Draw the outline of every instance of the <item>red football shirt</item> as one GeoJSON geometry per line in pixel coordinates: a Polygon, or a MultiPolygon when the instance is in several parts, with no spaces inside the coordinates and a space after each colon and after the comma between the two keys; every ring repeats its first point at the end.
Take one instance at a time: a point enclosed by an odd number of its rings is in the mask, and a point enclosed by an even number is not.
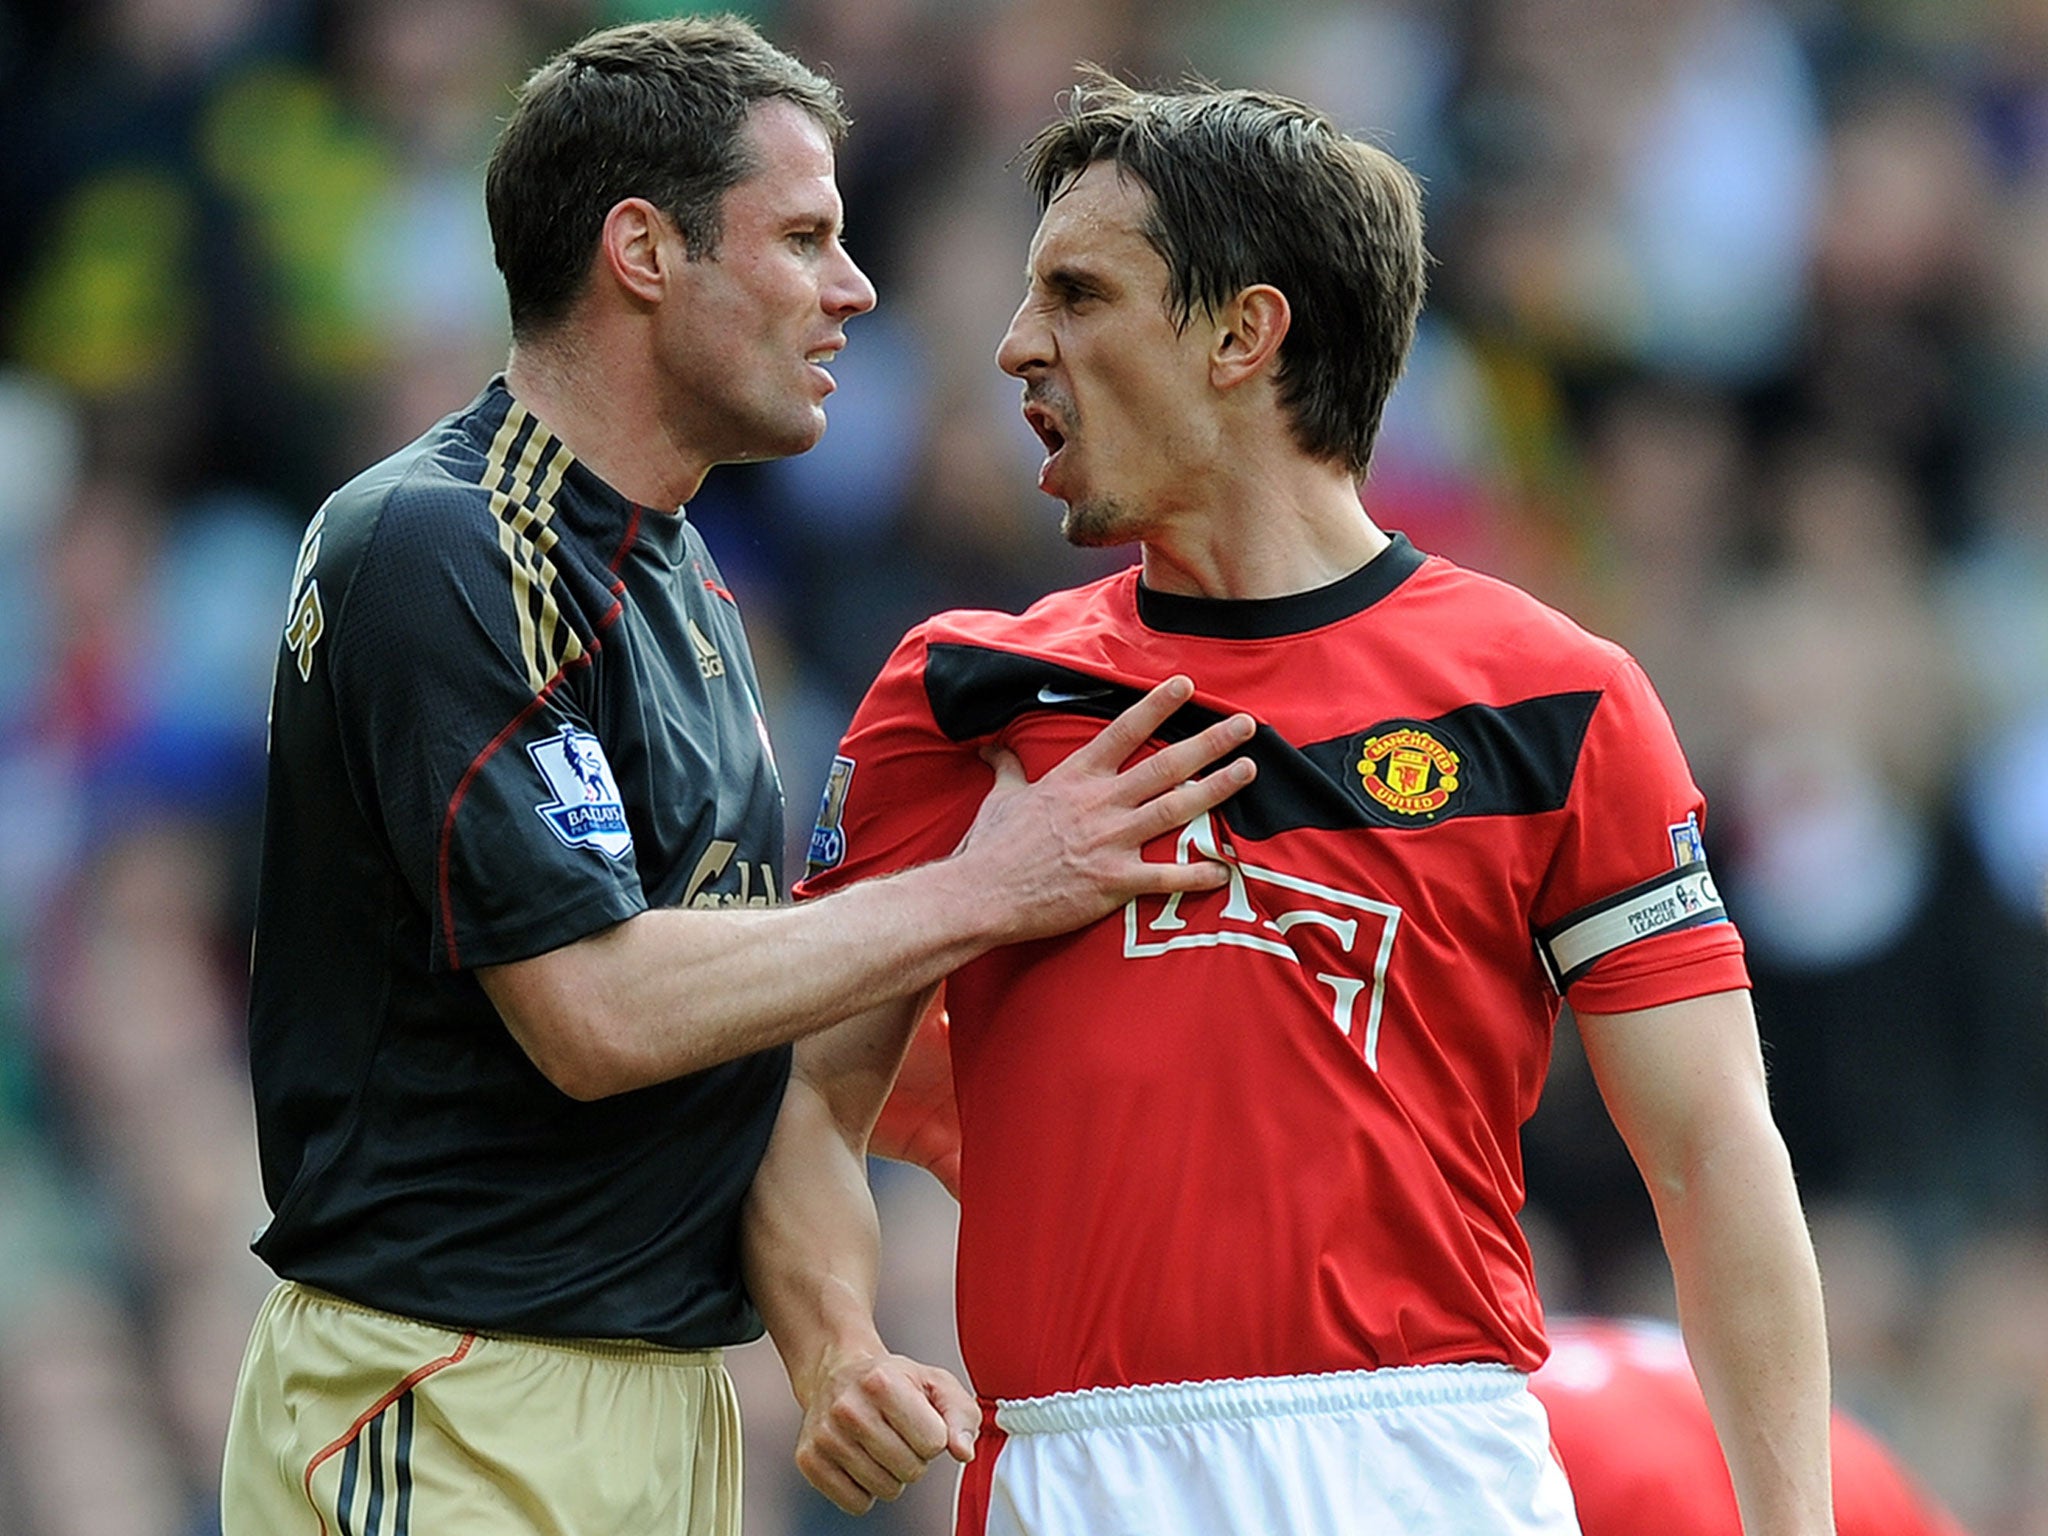
{"type": "Polygon", "coordinates": [[[1238,709],[1257,717],[1258,780],[1210,817],[1147,852],[1158,860],[1221,853],[1235,871],[1228,888],[1175,899],[1143,898],[1074,935],[993,951],[949,978],[952,1065],[961,1129],[958,1307],[963,1356],[981,1393],[1006,1399],[1080,1388],[1456,1361],[1502,1361],[1533,1370],[1545,1351],[1528,1250],[1515,1219],[1524,1195],[1518,1131],[1537,1103],[1560,1001],[1534,939],[1554,935],[1569,996],[1587,1011],[1629,1010],[1747,985],[1739,938],[1717,906],[1698,851],[1702,805],[1660,703],[1628,656],[1513,588],[1396,543],[1344,582],[1288,598],[1226,603],[1150,592],[1134,570],[1042,600],[1023,615],[949,612],[908,634],[862,703],[835,764],[814,838],[811,893],[948,854],[993,781],[978,749],[998,739],[1038,778],[1160,678],[1183,671],[1198,691],[1162,734],[1183,735],[1238,709]]]}
{"type": "MultiPolygon", "coordinates": [[[[1657,1323],[1567,1319],[1552,1326],[1553,1353],[1531,1383],[1550,1416],[1554,1446],[1571,1480],[1584,1536],[1743,1536],[1735,1497],[1707,1409],[1676,1328],[1657,1323]]],[[[1838,1410],[1832,1421],[1833,1488],[1838,1536],[1966,1536],[1961,1526],[1932,1501],[1871,1434],[1838,1410]]]]}

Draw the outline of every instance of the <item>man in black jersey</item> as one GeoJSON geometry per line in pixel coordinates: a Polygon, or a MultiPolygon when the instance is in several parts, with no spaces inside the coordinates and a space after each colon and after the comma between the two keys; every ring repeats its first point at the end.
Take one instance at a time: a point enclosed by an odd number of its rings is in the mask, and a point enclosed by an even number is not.
{"type": "MultiPolygon", "coordinates": [[[[1219,884],[1220,865],[1145,863],[1139,846],[1215,805],[1251,777],[1248,764],[1194,777],[1251,734],[1238,717],[1123,768],[1190,690],[1167,682],[1034,784],[1004,756],[982,813],[952,856],[799,908],[781,906],[782,799],[739,612],[683,508],[713,464],[804,452],[823,432],[830,363],[875,292],[843,248],[833,155],[846,123],[834,88],[733,18],[615,27],[569,48],[530,78],[491,158],[485,197],[515,336],[508,368],[470,405],[336,492],[308,525],[276,672],[250,1043],[269,1222],[255,1246],[282,1278],[256,1325],[238,1391],[224,1476],[225,1531],[724,1533],[738,1530],[737,1410],[716,1351],[761,1331],[740,1275],[738,1216],[782,1096],[793,1039],[931,983],[990,946],[1063,933],[1133,897],[1219,884]]],[[[942,1449],[969,1456],[976,1408],[952,1377],[881,1350],[845,1363],[853,1435],[905,1481],[942,1449]]]]}

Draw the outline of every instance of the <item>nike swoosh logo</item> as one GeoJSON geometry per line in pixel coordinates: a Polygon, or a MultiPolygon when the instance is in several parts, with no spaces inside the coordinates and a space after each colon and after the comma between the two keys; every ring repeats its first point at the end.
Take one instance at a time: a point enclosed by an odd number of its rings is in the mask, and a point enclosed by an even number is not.
{"type": "Polygon", "coordinates": [[[1109,696],[1110,690],[1106,688],[1062,688],[1051,685],[1039,687],[1036,697],[1039,703],[1052,706],[1099,701],[1109,696]]]}

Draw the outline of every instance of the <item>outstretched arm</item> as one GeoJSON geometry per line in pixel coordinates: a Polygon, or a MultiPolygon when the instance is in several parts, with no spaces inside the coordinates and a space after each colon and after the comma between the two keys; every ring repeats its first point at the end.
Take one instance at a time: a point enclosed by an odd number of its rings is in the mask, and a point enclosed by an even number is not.
{"type": "Polygon", "coordinates": [[[1676,1283],[1681,1326],[1732,1476],[1746,1536],[1832,1536],[1828,1462],[1829,1377],[1819,1276],[1785,1148],[1771,1116],[1754,1018],[1747,991],[1729,991],[1630,1013],[1578,1016],[1579,1030],[1603,1097],[1649,1187],[1676,1283]]]}
{"type": "Polygon", "coordinates": [[[1222,802],[1253,776],[1248,759],[1196,776],[1252,736],[1251,717],[1238,715],[1136,761],[1129,761],[1193,691],[1185,677],[1161,684],[1035,783],[1027,783],[1014,756],[995,752],[996,782],[958,850],[949,857],[789,908],[650,911],[544,955],[479,971],[479,978],[512,1032],[542,1072],[570,1096],[590,1100],[638,1088],[797,1038],[884,1002],[922,992],[962,963],[998,945],[1062,933],[1086,924],[1137,895],[1214,887],[1227,877],[1219,864],[1146,861],[1141,848],[1222,802]]]}
{"type": "Polygon", "coordinates": [[[880,1233],[865,1166],[868,1135],[897,1071],[907,1040],[930,997],[895,1001],[799,1043],[790,1082],[766,1156],[749,1193],[743,1220],[743,1257],[749,1290],[779,1350],[803,1415],[795,1460],[807,1479],[838,1506],[856,1515],[901,1493],[943,1451],[963,1462],[971,1459],[980,1416],[973,1397],[952,1374],[889,1352],[874,1324],[880,1233]]]}

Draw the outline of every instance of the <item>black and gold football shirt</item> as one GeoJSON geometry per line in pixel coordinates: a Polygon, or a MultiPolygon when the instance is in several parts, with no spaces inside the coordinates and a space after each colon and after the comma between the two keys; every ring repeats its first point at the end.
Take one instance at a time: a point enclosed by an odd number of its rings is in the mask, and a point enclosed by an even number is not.
{"type": "Polygon", "coordinates": [[[472,971],[558,948],[650,908],[776,903],[783,806],[741,618],[698,534],[677,512],[635,506],[591,473],[496,380],[473,404],[334,494],[308,527],[295,575],[275,685],[251,1012],[251,1051],[264,1185],[274,1216],[254,1246],[279,1274],[376,1307],[454,1326],[556,1336],[639,1338],[682,1348],[732,1343],[760,1332],[738,1278],[739,1206],[765,1146],[789,1065],[785,1048],[591,1104],[571,1100],[540,1074],[505,1027],[472,971]]]}

